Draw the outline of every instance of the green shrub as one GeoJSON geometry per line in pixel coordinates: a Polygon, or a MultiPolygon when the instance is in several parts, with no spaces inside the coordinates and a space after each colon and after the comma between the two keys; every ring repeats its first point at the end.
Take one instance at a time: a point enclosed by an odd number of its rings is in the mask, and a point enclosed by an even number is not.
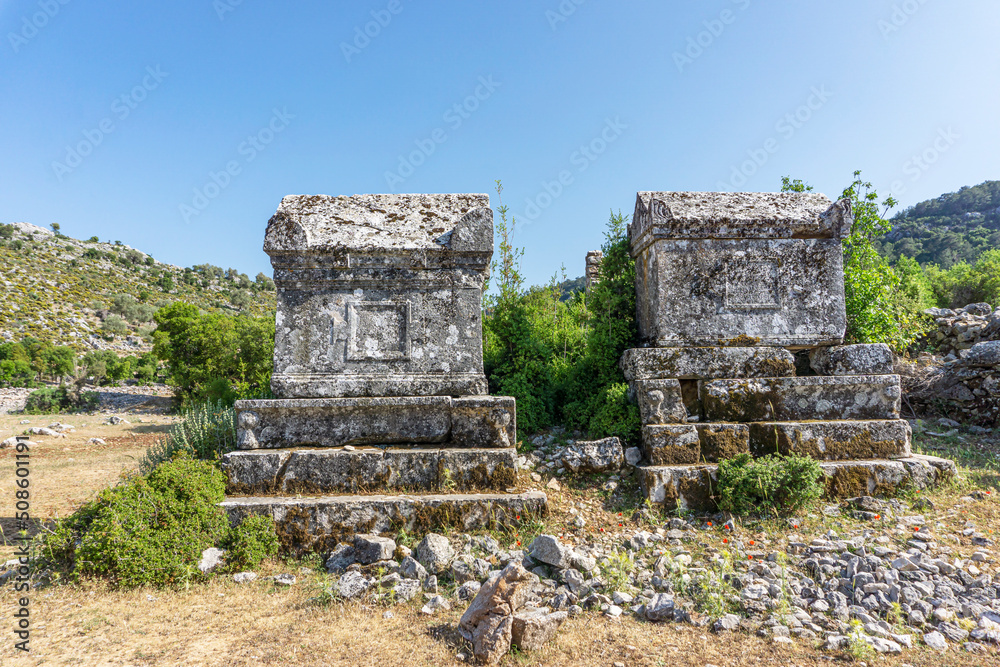
{"type": "Polygon", "coordinates": [[[279,541],[276,531],[275,523],[272,517],[268,515],[255,515],[246,518],[235,528],[231,532],[227,547],[227,552],[225,557],[226,567],[229,571],[241,571],[255,568],[266,558],[275,556],[279,549],[279,541]]]}
{"type": "Polygon", "coordinates": [[[88,412],[96,410],[100,404],[99,395],[95,392],[83,392],[78,395],[65,386],[58,387],[44,387],[31,392],[27,398],[24,410],[24,414],[52,414],[70,412],[88,412]]]}
{"type": "Polygon", "coordinates": [[[189,406],[182,413],[182,421],[175,425],[164,439],[150,448],[140,462],[140,470],[145,473],[154,470],[162,463],[175,457],[179,452],[191,457],[215,462],[224,454],[234,450],[236,446],[236,420],[235,409],[224,403],[210,401],[189,406]]]}
{"type": "Polygon", "coordinates": [[[720,509],[742,515],[748,514],[771,513],[781,514],[795,511],[822,496],[824,488],[821,482],[823,472],[818,462],[812,458],[774,454],[755,459],[747,452],[730,459],[721,461],[718,467],[718,502],[720,509]]]}
{"type": "Polygon", "coordinates": [[[105,576],[119,587],[130,588],[145,585],[163,586],[184,584],[200,577],[197,565],[203,550],[223,542],[229,531],[228,517],[218,505],[224,498],[225,476],[207,462],[195,461],[181,454],[150,473],[104,491],[66,520],[58,522],[53,532],[44,539],[42,553],[45,560],[75,576],[105,576]]]}

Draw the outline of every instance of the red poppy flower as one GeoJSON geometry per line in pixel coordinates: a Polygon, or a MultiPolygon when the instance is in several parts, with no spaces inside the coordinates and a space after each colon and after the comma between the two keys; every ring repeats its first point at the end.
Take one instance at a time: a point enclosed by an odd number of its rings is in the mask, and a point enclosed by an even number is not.
{"type": "Polygon", "coordinates": [[[707,524],[708,527],[712,527],[712,525],[713,525],[711,521],[708,521],[707,524]]]}
{"type": "Polygon", "coordinates": [[[728,543],[728,538],[723,538],[722,542],[725,544],[726,543],[728,543]]]}
{"type": "Polygon", "coordinates": [[[753,560],[753,555],[748,555],[748,559],[751,560],[753,560]]]}
{"type": "Polygon", "coordinates": [[[755,545],[755,541],[754,540],[750,540],[749,543],[750,546],[754,546],[755,545]]]}

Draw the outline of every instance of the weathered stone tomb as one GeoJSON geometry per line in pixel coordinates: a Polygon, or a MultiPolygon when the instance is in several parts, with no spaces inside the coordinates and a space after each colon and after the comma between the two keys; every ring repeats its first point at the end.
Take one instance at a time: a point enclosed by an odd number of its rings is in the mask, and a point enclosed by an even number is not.
{"type": "Polygon", "coordinates": [[[815,193],[745,193],[639,192],[629,233],[631,253],[636,260],[637,323],[643,347],[626,351],[620,363],[638,401],[643,422],[640,479],[649,500],[673,506],[699,508],[711,505],[717,462],[744,453],[760,456],[776,452],[809,456],[822,461],[829,495],[866,495],[892,491],[908,484],[923,487],[955,471],[952,461],[912,455],[910,426],[900,418],[901,389],[890,349],[883,345],[843,345],[846,319],[841,241],[850,233],[853,222],[849,201],[834,202],[815,193]],[[794,353],[809,354],[797,364],[794,353]]]}
{"type": "Polygon", "coordinates": [[[493,251],[492,213],[487,194],[448,194],[442,195],[286,196],[268,225],[264,246],[271,259],[277,291],[276,332],[272,389],[277,399],[238,402],[238,449],[224,458],[231,496],[225,505],[235,521],[250,511],[272,513],[283,535],[298,548],[336,543],[337,535],[452,523],[468,528],[505,520],[511,514],[545,511],[545,494],[507,494],[516,479],[515,399],[489,396],[482,361],[481,298],[493,251]]]}

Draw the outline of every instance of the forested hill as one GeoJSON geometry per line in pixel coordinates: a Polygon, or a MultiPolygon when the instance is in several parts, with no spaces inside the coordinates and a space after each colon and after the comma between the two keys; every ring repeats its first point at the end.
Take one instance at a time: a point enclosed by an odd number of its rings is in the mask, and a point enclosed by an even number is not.
{"type": "Polygon", "coordinates": [[[945,269],[959,262],[973,263],[983,251],[1000,247],[1000,181],[987,181],[979,185],[962,187],[958,192],[944,194],[934,199],[921,202],[897,214],[892,220],[892,231],[881,240],[881,251],[891,261],[896,261],[901,255],[912,257],[922,264],[934,263],[945,269]]]}

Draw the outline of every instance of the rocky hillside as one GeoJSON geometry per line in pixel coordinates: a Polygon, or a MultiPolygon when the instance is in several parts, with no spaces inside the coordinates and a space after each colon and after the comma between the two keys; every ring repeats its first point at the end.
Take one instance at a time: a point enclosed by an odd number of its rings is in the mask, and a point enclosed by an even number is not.
{"type": "Polygon", "coordinates": [[[101,242],[95,237],[83,242],[38,226],[22,223],[0,224],[0,341],[18,341],[27,336],[84,351],[94,349],[110,349],[132,353],[149,348],[155,309],[178,299],[194,304],[208,312],[222,310],[258,315],[273,312],[276,303],[273,282],[261,273],[255,280],[232,269],[227,270],[208,264],[183,268],[156,261],[152,256],[118,242],[101,242]]]}

